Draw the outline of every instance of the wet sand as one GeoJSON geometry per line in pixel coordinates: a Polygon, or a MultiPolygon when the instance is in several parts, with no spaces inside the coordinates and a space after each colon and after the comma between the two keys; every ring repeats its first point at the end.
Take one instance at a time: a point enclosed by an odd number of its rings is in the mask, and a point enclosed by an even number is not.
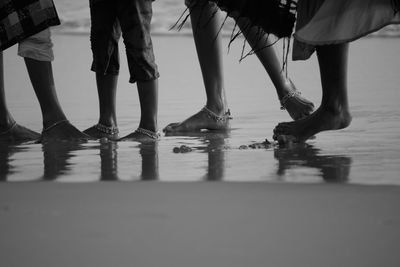
{"type": "Polygon", "coordinates": [[[270,266],[283,267],[290,266],[309,267],[332,266],[354,267],[399,266],[400,216],[398,210],[400,187],[335,185],[315,185],[260,183],[212,183],[208,182],[194,183],[54,183],[35,183],[3,183],[0,187],[0,233],[1,266],[177,266],[227,266],[270,266]]]}

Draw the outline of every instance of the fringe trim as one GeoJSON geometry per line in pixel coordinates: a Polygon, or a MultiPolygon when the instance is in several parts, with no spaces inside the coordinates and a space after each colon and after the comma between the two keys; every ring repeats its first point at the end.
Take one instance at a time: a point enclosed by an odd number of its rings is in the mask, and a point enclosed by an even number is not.
{"type": "MultiPolygon", "coordinates": [[[[183,28],[190,16],[190,8],[201,8],[199,21],[201,21],[204,8],[211,3],[215,3],[218,7],[207,20],[203,25],[196,25],[196,27],[206,27],[216,15],[219,10],[225,11],[226,15],[221,24],[217,34],[213,40],[215,41],[222,30],[229,16],[235,19],[235,24],[230,36],[228,47],[228,53],[232,43],[240,36],[246,34],[255,27],[257,27],[256,42],[258,44],[266,43],[271,34],[277,38],[274,42],[264,45],[259,45],[254,49],[252,48],[246,52],[246,40],[244,37],[239,63],[247,57],[275,44],[281,39],[283,39],[283,59],[282,72],[285,71],[287,77],[287,70],[290,48],[291,36],[293,31],[295,20],[297,4],[297,0],[266,0],[258,0],[260,7],[273,5],[273,8],[259,8],[262,10],[267,10],[265,15],[261,18],[254,17],[248,5],[244,5],[242,11],[234,8],[229,0],[205,0],[207,1],[192,0],[191,7],[187,7],[170,30],[177,29],[178,31],[183,28]],[[249,21],[243,30],[238,28],[237,20],[245,18],[249,21]],[[276,20],[275,23],[271,23],[265,22],[264,17],[271,17],[271,20],[276,20]],[[271,1],[275,1],[275,4],[271,5],[271,1]]],[[[256,0],[248,0],[251,1],[258,1],[256,0]]],[[[394,1],[400,1],[400,0],[391,0],[394,1]]]]}

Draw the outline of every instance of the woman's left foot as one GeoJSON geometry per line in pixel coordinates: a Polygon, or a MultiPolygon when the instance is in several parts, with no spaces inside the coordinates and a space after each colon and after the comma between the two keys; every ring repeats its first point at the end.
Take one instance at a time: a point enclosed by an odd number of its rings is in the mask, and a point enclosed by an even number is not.
{"type": "Polygon", "coordinates": [[[49,126],[42,131],[42,135],[40,140],[41,142],[51,140],[60,140],[81,141],[86,141],[92,138],[89,136],[85,134],[80,131],[67,120],[61,120],[49,126]]]}
{"type": "Polygon", "coordinates": [[[118,140],[119,141],[128,141],[147,142],[154,142],[159,140],[160,138],[160,133],[158,132],[154,132],[146,129],[140,128],[138,128],[138,129],[126,136],[118,140]]]}
{"type": "Polygon", "coordinates": [[[287,110],[292,119],[297,120],[301,119],[306,117],[312,113],[314,109],[314,105],[312,102],[301,96],[301,94],[296,88],[293,83],[289,80],[288,88],[289,87],[290,88],[288,93],[281,99],[280,98],[281,105],[281,109],[283,110],[287,110]]]}

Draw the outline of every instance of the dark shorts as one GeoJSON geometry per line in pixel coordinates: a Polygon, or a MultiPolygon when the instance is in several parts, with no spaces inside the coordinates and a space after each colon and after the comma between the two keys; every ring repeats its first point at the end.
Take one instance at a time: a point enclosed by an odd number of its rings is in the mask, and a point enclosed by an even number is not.
{"type": "Polygon", "coordinates": [[[158,79],[159,75],[155,61],[150,33],[150,24],[152,16],[152,0],[90,0],[91,26],[91,33],[90,37],[93,56],[93,61],[91,70],[97,73],[108,74],[118,74],[120,66],[119,59],[118,42],[122,34],[123,40],[125,45],[130,75],[129,82],[133,83],[137,81],[148,81],[158,79]]]}

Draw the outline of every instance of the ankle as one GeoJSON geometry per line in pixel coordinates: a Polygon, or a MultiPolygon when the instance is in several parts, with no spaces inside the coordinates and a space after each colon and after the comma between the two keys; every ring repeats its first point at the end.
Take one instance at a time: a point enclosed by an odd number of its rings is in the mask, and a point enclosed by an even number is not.
{"type": "Polygon", "coordinates": [[[114,128],[118,127],[117,125],[117,121],[111,117],[106,117],[108,118],[102,117],[101,117],[98,122],[98,123],[103,125],[107,127],[116,127],[114,128]]]}
{"type": "Polygon", "coordinates": [[[6,130],[13,126],[16,122],[11,116],[10,116],[0,119],[0,132],[4,130],[6,130]]]}
{"type": "Polygon", "coordinates": [[[156,121],[143,121],[145,122],[140,122],[139,127],[140,128],[154,132],[157,132],[158,130],[158,126],[156,121]]]}
{"type": "Polygon", "coordinates": [[[45,129],[58,122],[67,120],[66,116],[64,115],[59,115],[57,116],[47,117],[43,118],[43,129],[45,129]]]}
{"type": "Polygon", "coordinates": [[[214,103],[207,102],[206,107],[208,109],[214,113],[218,115],[222,115],[226,113],[227,112],[227,108],[226,107],[223,103],[222,101],[220,102],[212,102],[214,103]]]}

